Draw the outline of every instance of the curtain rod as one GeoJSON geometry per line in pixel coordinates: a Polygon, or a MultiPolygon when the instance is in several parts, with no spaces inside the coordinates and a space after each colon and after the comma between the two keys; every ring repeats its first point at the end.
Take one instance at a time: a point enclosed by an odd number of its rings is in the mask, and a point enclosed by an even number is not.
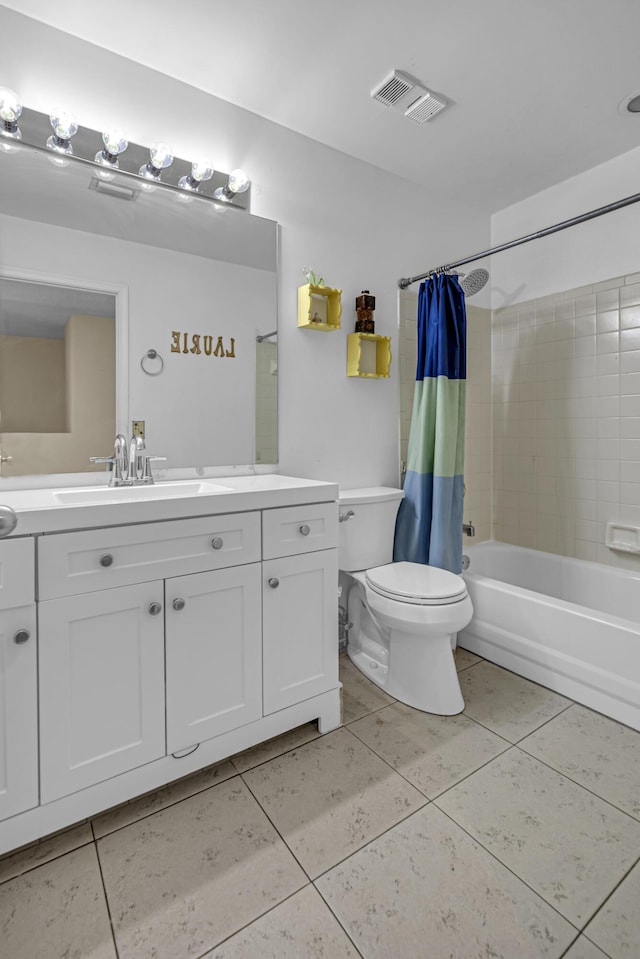
{"type": "Polygon", "coordinates": [[[425,279],[435,273],[442,273],[463,265],[560,231],[633,204],[640,201],[640,192],[627,197],[527,235],[445,265],[434,268],[414,277],[402,278],[397,282],[400,289],[404,289],[415,282],[425,279]]]}

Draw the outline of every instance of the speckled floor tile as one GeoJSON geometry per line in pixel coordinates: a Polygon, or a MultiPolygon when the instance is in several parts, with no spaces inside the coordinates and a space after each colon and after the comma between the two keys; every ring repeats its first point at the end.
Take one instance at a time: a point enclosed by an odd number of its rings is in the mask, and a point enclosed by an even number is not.
{"type": "Polygon", "coordinates": [[[312,885],[302,890],[201,959],[358,959],[359,954],[321,897],[312,885]]]}
{"type": "Polygon", "coordinates": [[[98,848],[120,959],[179,959],[203,954],[305,885],[307,879],[239,777],[233,778],[98,840],[98,848]]]}
{"type": "Polygon", "coordinates": [[[93,836],[89,822],[85,822],[77,826],[51,836],[0,859],[0,884],[27,871],[59,857],[70,851],[93,841],[93,836]]]}
{"type": "Polygon", "coordinates": [[[366,959],[451,959],[544,959],[559,959],[577,931],[560,915],[432,805],[422,809],[317,880],[315,884],[366,959]]]}
{"type": "Polygon", "coordinates": [[[636,959],[640,954],[640,864],[638,864],[623,881],[600,911],[584,930],[584,934],[595,943],[612,959],[636,959]]]}
{"type": "Polygon", "coordinates": [[[112,959],[117,959],[100,874],[95,846],[91,844],[75,850],[5,883],[0,889],[0,954],[7,959],[112,959]]]}
{"type": "Polygon", "coordinates": [[[640,733],[580,705],[576,704],[521,742],[520,747],[640,820],[640,733]]]}
{"type": "Polygon", "coordinates": [[[457,672],[467,668],[470,666],[481,661],[481,657],[461,647],[457,646],[454,652],[454,656],[457,672]]]}
{"type": "Polygon", "coordinates": [[[567,707],[571,701],[553,692],[486,661],[482,661],[458,674],[465,705],[464,714],[512,742],[516,742],[527,735],[567,707]]]}
{"type": "Polygon", "coordinates": [[[244,779],[308,874],[312,878],[334,865],[426,802],[425,798],[344,727],[268,763],[242,774],[244,779]]]}
{"type": "Polygon", "coordinates": [[[176,781],[163,788],[147,794],[97,816],[92,821],[95,837],[99,838],[206,789],[235,775],[237,771],[230,762],[226,761],[176,781]]]}
{"type": "Polygon", "coordinates": [[[427,796],[433,798],[511,746],[508,742],[463,715],[444,717],[424,713],[400,703],[395,703],[352,724],[349,729],[381,757],[427,796]]]}
{"type": "Polygon", "coordinates": [[[574,944],[564,955],[561,959],[611,959],[596,946],[583,936],[580,936],[574,944]]]}
{"type": "Polygon", "coordinates": [[[343,723],[347,724],[395,701],[396,700],[373,683],[353,664],[346,654],[341,654],[340,659],[340,679],[343,684],[343,723]]]}
{"type": "Polygon", "coordinates": [[[640,824],[568,779],[514,747],[437,799],[436,804],[571,921],[580,926],[587,922],[640,855],[640,824]]]}
{"type": "Polygon", "coordinates": [[[255,766],[270,760],[290,750],[319,737],[317,726],[316,722],[303,725],[280,736],[234,756],[231,761],[236,771],[243,772],[255,766]]]}

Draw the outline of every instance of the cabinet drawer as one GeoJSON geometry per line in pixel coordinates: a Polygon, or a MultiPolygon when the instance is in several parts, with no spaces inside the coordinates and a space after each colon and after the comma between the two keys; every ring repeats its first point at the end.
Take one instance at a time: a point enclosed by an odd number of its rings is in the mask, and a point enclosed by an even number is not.
{"type": "Polygon", "coordinates": [[[270,559],[336,547],[338,535],[338,506],[336,502],[332,502],[298,507],[284,508],[263,511],[263,559],[270,559]]]}
{"type": "Polygon", "coordinates": [[[258,512],[253,512],[114,528],[108,528],[42,536],[39,542],[39,599],[77,594],[254,562],[260,560],[260,518],[258,512]]]}
{"type": "Polygon", "coordinates": [[[35,598],[34,587],[35,574],[34,563],[34,540],[30,538],[24,539],[10,539],[0,542],[0,609],[5,609],[32,604],[35,598]]]}

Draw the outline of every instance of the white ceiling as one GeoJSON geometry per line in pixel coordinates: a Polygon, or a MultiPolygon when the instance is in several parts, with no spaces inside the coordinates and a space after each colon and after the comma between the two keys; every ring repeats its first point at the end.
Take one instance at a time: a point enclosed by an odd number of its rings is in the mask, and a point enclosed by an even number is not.
{"type": "Polygon", "coordinates": [[[617,106],[629,94],[640,91],[640,0],[394,0],[179,0],[80,0],[8,0],[4,5],[181,80],[306,135],[487,214],[640,145],[640,116],[619,115],[617,106]],[[392,69],[404,70],[452,102],[450,108],[421,126],[370,99],[370,92],[392,69]]]}

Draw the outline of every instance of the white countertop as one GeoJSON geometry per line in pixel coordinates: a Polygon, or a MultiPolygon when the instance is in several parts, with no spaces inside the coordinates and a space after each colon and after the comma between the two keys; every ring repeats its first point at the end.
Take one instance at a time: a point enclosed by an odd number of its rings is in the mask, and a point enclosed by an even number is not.
{"type": "Polygon", "coordinates": [[[225,476],[202,480],[158,482],[149,487],[121,487],[112,489],[96,486],[0,491],[0,504],[11,507],[19,518],[11,539],[25,535],[169,520],[189,517],[300,505],[338,500],[338,484],[274,474],[258,474],[243,476],[225,476]]]}

